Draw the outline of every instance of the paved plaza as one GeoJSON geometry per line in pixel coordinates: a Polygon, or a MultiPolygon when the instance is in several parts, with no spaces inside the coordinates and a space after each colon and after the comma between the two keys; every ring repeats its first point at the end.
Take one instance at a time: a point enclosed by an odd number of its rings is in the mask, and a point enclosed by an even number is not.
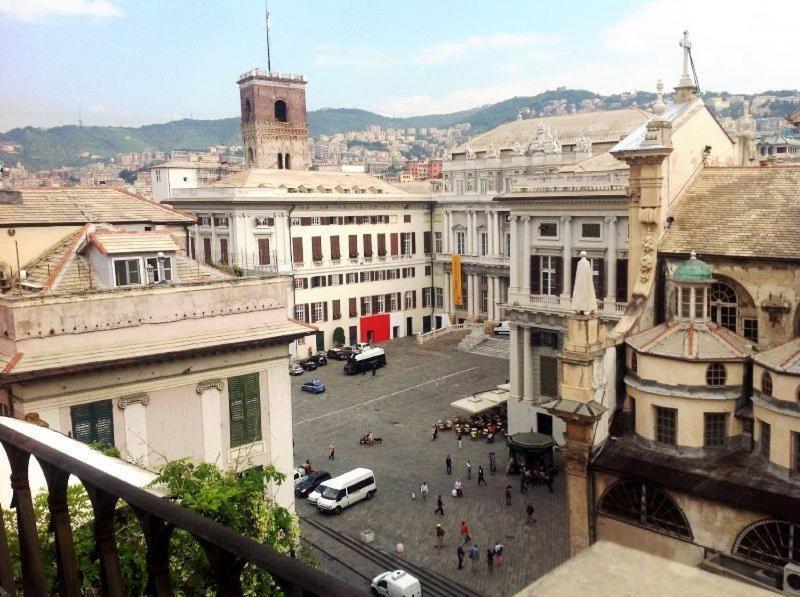
{"type": "Polygon", "coordinates": [[[431,344],[417,345],[409,338],[386,344],[388,366],[373,375],[349,377],[342,374],[342,363],[334,361],[317,371],[292,379],[295,450],[295,461],[299,464],[309,457],[315,469],[327,470],[336,475],[361,465],[374,470],[378,489],[375,499],[359,503],[338,516],[324,516],[302,499],[297,505],[297,512],[355,537],[366,528],[376,532],[375,546],[391,552],[398,541],[405,545],[405,558],[487,595],[511,595],[568,558],[564,474],[556,476],[553,494],[540,485],[520,495],[518,477],[503,474],[508,452],[503,441],[493,445],[465,439],[460,450],[454,432],[441,432],[437,441],[431,441],[431,426],[435,421],[462,414],[449,403],[470,393],[494,387],[507,379],[507,360],[454,350],[458,341],[445,339],[431,344]],[[473,571],[467,560],[463,571],[457,569],[456,549],[461,521],[466,521],[481,552],[479,569],[473,571]],[[485,553],[488,546],[498,540],[506,547],[503,562],[488,575],[485,553]],[[321,377],[329,387],[324,395],[312,395],[299,391],[303,381],[311,377],[321,377]],[[441,522],[446,530],[445,548],[435,549],[434,527],[441,522]],[[371,447],[358,445],[359,438],[369,431],[384,441],[371,447]],[[526,527],[524,509],[529,501],[534,505],[537,523],[526,527]],[[497,452],[498,474],[489,475],[488,454],[492,450],[497,452]],[[457,478],[464,484],[464,497],[455,499],[450,493],[457,478]],[[425,503],[419,497],[419,484],[427,480],[431,494],[425,503]],[[476,486],[478,464],[486,469],[487,486],[476,486]],[[443,496],[445,516],[434,514],[437,494],[443,496]],[[513,486],[512,506],[505,506],[504,489],[507,483],[513,486]],[[444,461],[448,452],[453,460],[453,475],[446,475],[444,461]],[[336,444],[336,461],[327,460],[329,443],[336,444]],[[472,481],[465,478],[465,461],[470,460],[473,468],[472,481]]]}

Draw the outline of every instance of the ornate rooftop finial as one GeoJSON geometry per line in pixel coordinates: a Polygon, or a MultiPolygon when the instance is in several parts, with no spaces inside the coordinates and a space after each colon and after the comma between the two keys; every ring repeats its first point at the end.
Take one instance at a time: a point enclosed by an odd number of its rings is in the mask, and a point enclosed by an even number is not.
{"type": "Polygon", "coordinates": [[[662,80],[658,78],[656,89],[657,87],[657,96],[653,106],[653,110],[656,116],[662,115],[665,111],[666,105],[663,99],[663,93],[664,85],[662,80]]]}
{"type": "Polygon", "coordinates": [[[689,69],[691,57],[691,52],[692,44],[689,40],[689,31],[685,30],[679,44],[683,51],[683,68],[681,77],[677,87],[675,87],[676,93],[675,101],[678,103],[684,103],[694,99],[697,88],[689,74],[689,69]]]}
{"type": "Polygon", "coordinates": [[[587,315],[597,312],[597,301],[593,281],[593,277],[591,264],[587,258],[587,251],[581,251],[580,255],[581,257],[576,269],[575,280],[571,304],[572,310],[587,315]]]}

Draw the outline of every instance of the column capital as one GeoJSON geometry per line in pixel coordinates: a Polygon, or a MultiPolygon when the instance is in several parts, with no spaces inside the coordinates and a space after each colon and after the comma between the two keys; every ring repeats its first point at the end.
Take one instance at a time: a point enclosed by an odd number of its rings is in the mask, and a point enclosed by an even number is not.
{"type": "Polygon", "coordinates": [[[146,406],[150,403],[150,398],[147,393],[141,392],[143,393],[138,393],[126,395],[119,398],[117,402],[117,406],[123,411],[126,407],[137,403],[142,404],[142,406],[146,406]]]}
{"type": "Polygon", "coordinates": [[[197,384],[196,389],[196,393],[201,396],[206,390],[214,388],[221,392],[224,387],[224,383],[222,379],[216,378],[202,381],[197,384]]]}
{"type": "Polygon", "coordinates": [[[523,216],[522,218],[523,222],[527,223],[531,221],[531,216],[523,216]]]}
{"type": "Polygon", "coordinates": [[[571,222],[572,218],[572,216],[562,216],[560,219],[562,222],[567,223],[571,222]]]}
{"type": "Polygon", "coordinates": [[[613,223],[617,222],[618,218],[617,216],[606,216],[605,218],[605,222],[609,223],[613,223]]]}

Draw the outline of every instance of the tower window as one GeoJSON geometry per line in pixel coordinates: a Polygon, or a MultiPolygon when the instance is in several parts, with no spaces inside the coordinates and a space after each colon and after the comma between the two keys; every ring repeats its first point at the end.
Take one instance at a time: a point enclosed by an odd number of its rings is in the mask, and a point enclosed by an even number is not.
{"type": "Polygon", "coordinates": [[[244,121],[249,123],[252,119],[252,109],[250,100],[246,99],[243,108],[243,112],[242,116],[244,121]]]}
{"type": "Polygon", "coordinates": [[[761,382],[761,392],[767,396],[772,396],[773,388],[772,379],[770,373],[765,370],[762,375],[761,382]]]}
{"type": "Polygon", "coordinates": [[[291,169],[291,157],[289,153],[285,154],[284,163],[284,168],[287,169],[291,169]]]}
{"type": "Polygon", "coordinates": [[[279,169],[283,169],[284,167],[284,161],[283,154],[278,152],[277,157],[277,168],[279,169]]]}
{"type": "Polygon", "coordinates": [[[725,385],[726,381],[726,369],[724,363],[712,363],[707,367],[706,375],[707,385],[714,387],[720,387],[725,385]]]}
{"type": "Polygon", "coordinates": [[[274,105],[275,120],[279,122],[287,122],[287,107],[285,101],[281,100],[277,100],[274,105]]]}
{"type": "Polygon", "coordinates": [[[254,153],[252,148],[248,148],[247,153],[248,162],[248,166],[252,165],[254,161],[254,153]]]}

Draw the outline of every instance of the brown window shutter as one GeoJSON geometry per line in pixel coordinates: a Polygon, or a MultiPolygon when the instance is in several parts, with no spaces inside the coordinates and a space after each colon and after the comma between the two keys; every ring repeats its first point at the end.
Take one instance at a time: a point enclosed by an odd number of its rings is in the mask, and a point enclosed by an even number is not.
{"type": "Polygon", "coordinates": [[[363,216],[356,216],[356,224],[363,224],[364,219],[363,216]]]}
{"type": "Polygon", "coordinates": [[[372,248],[372,234],[364,234],[363,237],[364,257],[373,257],[372,248]]]}
{"type": "Polygon", "coordinates": [[[292,237],[293,259],[296,264],[303,264],[303,243],[301,237],[292,237]]]}
{"type": "Polygon", "coordinates": [[[541,294],[540,283],[541,260],[541,256],[537,255],[532,255],[530,258],[530,293],[534,295],[541,294]]]}
{"type": "Polygon", "coordinates": [[[375,314],[379,311],[378,304],[378,296],[372,296],[371,299],[372,308],[371,310],[373,314],[375,314]]]}
{"type": "MultiPolygon", "coordinates": [[[[601,299],[605,298],[606,290],[605,258],[597,258],[596,261],[598,269],[598,275],[596,278],[595,286],[596,298],[601,299]]],[[[574,277],[573,282],[574,284],[574,277]]]]}
{"type": "Polygon", "coordinates": [[[220,238],[220,263],[227,265],[229,261],[228,248],[228,239],[224,238],[220,238]]]}
{"type": "Polygon", "coordinates": [[[390,233],[390,243],[391,255],[396,256],[399,252],[399,240],[398,233],[390,233]]]}
{"type": "Polygon", "coordinates": [[[307,304],[304,305],[305,321],[308,322],[310,321],[310,316],[309,318],[310,312],[309,305],[307,304]]]}
{"type": "Polygon", "coordinates": [[[377,235],[377,248],[378,256],[386,256],[386,250],[385,233],[381,233],[377,235]]]}
{"type": "Polygon", "coordinates": [[[330,238],[331,260],[337,260],[341,258],[340,251],[340,240],[339,236],[331,236],[330,238]]]}
{"type": "Polygon", "coordinates": [[[412,254],[416,254],[416,234],[417,233],[413,232],[411,233],[412,245],[411,252],[412,254]]]}
{"type": "Polygon", "coordinates": [[[323,303],[323,321],[326,322],[328,321],[328,305],[327,301],[323,303]]]}
{"type": "Polygon", "coordinates": [[[349,235],[349,258],[358,258],[357,239],[357,235],[349,235]]]}
{"type": "Polygon", "coordinates": [[[628,270],[628,259],[617,259],[617,266],[616,291],[616,302],[627,302],[628,270]]]}
{"type": "Polygon", "coordinates": [[[270,262],[270,251],[269,238],[258,238],[258,245],[259,263],[262,265],[268,265],[270,262]]]}
{"type": "Polygon", "coordinates": [[[352,317],[356,317],[358,316],[357,305],[357,299],[353,297],[349,298],[349,315],[352,319],[352,317]]]}
{"type": "Polygon", "coordinates": [[[423,237],[424,253],[427,254],[431,254],[431,235],[430,231],[426,231],[423,233],[423,237]]]}
{"type": "Polygon", "coordinates": [[[323,260],[322,252],[322,245],[320,236],[313,236],[311,240],[312,240],[312,257],[313,261],[318,262],[323,260]]]}
{"type": "Polygon", "coordinates": [[[555,266],[554,266],[556,282],[556,295],[560,295],[564,292],[563,283],[563,260],[558,256],[555,260],[555,266]]]}
{"type": "Polygon", "coordinates": [[[334,299],[332,302],[332,319],[337,320],[341,319],[341,301],[338,299],[334,299]]]}
{"type": "Polygon", "coordinates": [[[417,292],[418,291],[414,290],[412,292],[412,307],[415,308],[417,307],[417,292]]]}
{"type": "Polygon", "coordinates": [[[300,220],[302,226],[306,226],[311,225],[311,217],[301,217],[300,220]]]}
{"type": "Polygon", "coordinates": [[[385,312],[391,312],[391,294],[386,294],[384,297],[385,312]]]}

